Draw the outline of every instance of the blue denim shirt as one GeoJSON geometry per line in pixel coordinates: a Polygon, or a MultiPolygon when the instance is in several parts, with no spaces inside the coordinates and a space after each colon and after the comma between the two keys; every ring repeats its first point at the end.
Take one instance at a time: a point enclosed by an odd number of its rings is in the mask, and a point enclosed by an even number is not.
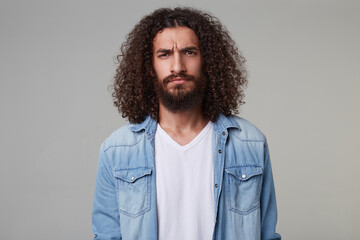
{"type": "MultiPolygon", "coordinates": [[[[212,145],[213,153],[214,179],[215,219],[213,239],[220,240],[258,240],[281,239],[280,235],[275,232],[277,217],[277,211],[274,186],[268,147],[265,136],[255,127],[244,119],[235,116],[227,117],[220,115],[213,125],[213,141],[212,145]]],[[[97,173],[92,218],[92,229],[96,239],[101,240],[109,239],[138,240],[157,240],[157,219],[154,150],[154,138],[157,124],[155,119],[147,117],[145,121],[139,124],[128,124],[115,131],[104,142],[101,147],[97,173]]]]}

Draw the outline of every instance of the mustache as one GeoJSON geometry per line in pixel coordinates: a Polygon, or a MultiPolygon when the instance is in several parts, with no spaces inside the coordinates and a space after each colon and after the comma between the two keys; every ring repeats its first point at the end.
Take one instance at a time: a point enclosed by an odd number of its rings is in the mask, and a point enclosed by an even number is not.
{"type": "Polygon", "coordinates": [[[172,74],[168,76],[163,79],[163,84],[166,84],[173,80],[175,78],[182,78],[188,81],[194,81],[195,79],[195,77],[191,75],[189,75],[182,73],[178,73],[180,74],[172,74]]]}

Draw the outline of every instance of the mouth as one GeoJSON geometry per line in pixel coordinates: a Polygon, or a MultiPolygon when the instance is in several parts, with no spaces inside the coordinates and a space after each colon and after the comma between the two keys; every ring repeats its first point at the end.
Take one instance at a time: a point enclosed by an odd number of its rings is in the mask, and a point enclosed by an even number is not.
{"type": "Polygon", "coordinates": [[[169,83],[170,82],[177,84],[181,84],[186,82],[189,81],[184,78],[172,78],[174,79],[170,79],[169,83]]]}
{"type": "Polygon", "coordinates": [[[171,85],[183,84],[187,82],[190,82],[195,80],[194,76],[183,74],[179,73],[181,74],[174,74],[170,75],[162,80],[164,85],[171,83],[173,84],[171,85]]]}

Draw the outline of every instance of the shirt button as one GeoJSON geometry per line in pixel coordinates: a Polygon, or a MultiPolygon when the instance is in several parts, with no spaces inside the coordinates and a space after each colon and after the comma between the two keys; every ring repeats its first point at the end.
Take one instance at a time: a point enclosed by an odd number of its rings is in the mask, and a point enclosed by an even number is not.
{"type": "Polygon", "coordinates": [[[221,132],[223,133],[221,134],[225,136],[226,134],[226,132],[221,132]]]}
{"type": "Polygon", "coordinates": [[[134,180],[136,178],[132,177],[131,176],[131,180],[134,180]]]}
{"type": "Polygon", "coordinates": [[[218,151],[221,155],[222,151],[220,148],[218,151]]]}
{"type": "Polygon", "coordinates": [[[246,178],[246,175],[244,174],[243,173],[242,178],[246,178]]]}
{"type": "Polygon", "coordinates": [[[218,184],[215,184],[215,188],[218,188],[218,184]]]}

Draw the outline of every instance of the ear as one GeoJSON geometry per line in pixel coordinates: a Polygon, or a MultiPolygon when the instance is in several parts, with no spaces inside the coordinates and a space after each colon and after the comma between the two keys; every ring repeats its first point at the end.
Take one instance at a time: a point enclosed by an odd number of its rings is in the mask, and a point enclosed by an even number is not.
{"type": "Polygon", "coordinates": [[[156,73],[154,67],[152,66],[149,72],[151,77],[155,77],[156,75],[156,73]]]}

